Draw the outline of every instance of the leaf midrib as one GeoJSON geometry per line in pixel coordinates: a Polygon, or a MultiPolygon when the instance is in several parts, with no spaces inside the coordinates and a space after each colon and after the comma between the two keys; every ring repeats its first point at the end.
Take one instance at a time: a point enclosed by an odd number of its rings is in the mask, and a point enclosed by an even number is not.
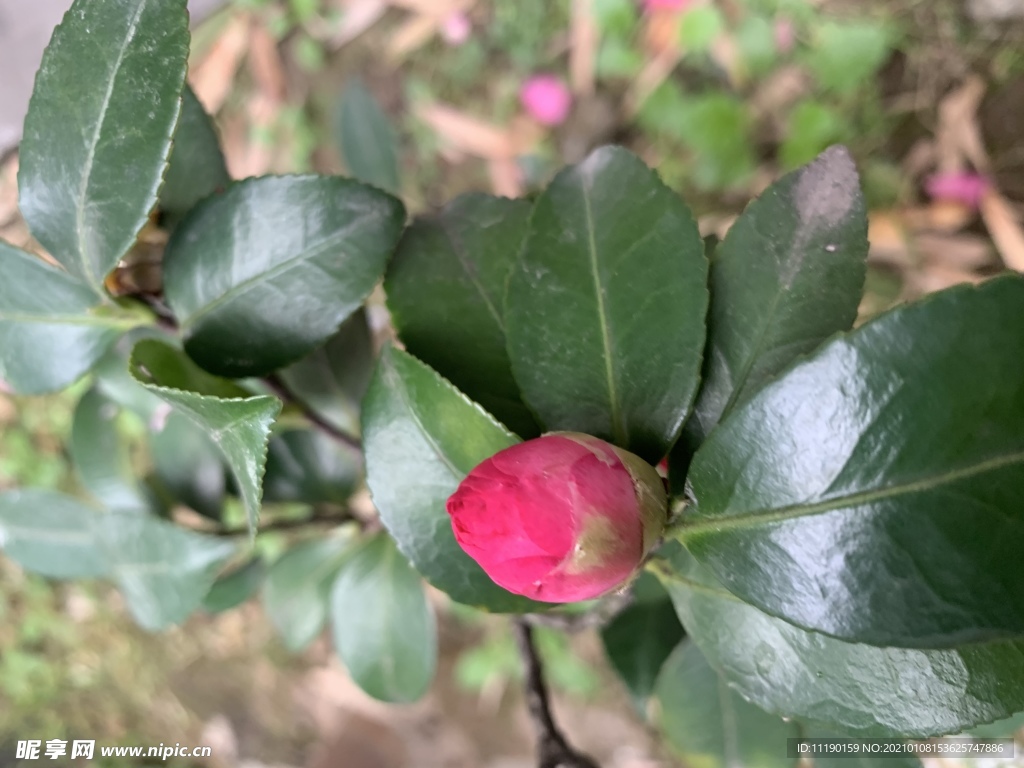
{"type": "Polygon", "coordinates": [[[594,283],[604,354],[606,381],[609,398],[609,406],[612,423],[612,433],[615,443],[625,447],[627,440],[627,434],[617,396],[613,364],[610,333],[604,299],[603,287],[600,277],[592,209],[587,187],[581,178],[580,186],[584,207],[588,240],[588,247],[591,272],[594,283]]]}
{"type": "Polygon", "coordinates": [[[406,410],[416,425],[420,433],[434,453],[451,474],[456,483],[466,476],[453,463],[437,442],[434,437],[426,428],[418,412],[413,405],[404,381],[393,360],[388,360],[386,370],[390,379],[389,383],[398,394],[406,410]]]}
{"type": "Polygon", "coordinates": [[[43,542],[73,545],[94,543],[95,537],[90,530],[57,530],[50,528],[37,528],[0,522],[0,533],[6,534],[7,546],[13,543],[43,542]]]}
{"type": "Polygon", "coordinates": [[[441,230],[448,241],[456,258],[467,278],[480,295],[488,311],[495,321],[503,336],[506,332],[504,320],[485,290],[477,272],[467,258],[464,247],[461,241],[451,229],[447,222],[441,219],[439,223],[441,230]]]}
{"type": "Polygon", "coordinates": [[[137,10],[130,23],[113,67],[112,72],[107,84],[91,141],[88,146],[76,207],[76,234],[78,241],[79,259],[85,277],[92,286],[99,288],[102,295],[102,280],[97,280],[87,255],[84,225],[86,195],[90,186],[96,151],[114,90],[114,85],[128,49],[136,34],[139,20],[149,0],[140,0],[137,10]]]}
{"type": "Polygon", "coordinates": [[[221,307],[238,299],[263,282],[272,280],[320,256],[343,243],[349,236],[353,228],[362,223],[356,218],[320,241],[302,250],[297,254],[261,272],[234,285],[211,302],[206,303],[182,321],[181,330],[186,331],[203,318],[221,307]]]}
{"type": "MultiPolygon", "coordinates": [[[[761,357],[769,337],[769,333],[783,295],[791,290],[795,274],[790,276],[789,280],[784,280],[780,271],[777,289],[765,314],[761,325],[737,376],[732,380],[733,388],[717,420],[721,422],[738,401],[757,360],[761,357]]],[[[720,262],[727,257],[724,246],[729,246],[728,235],[720,248],[715,250],[720,262]]],[[[752,218],[750,224],[752,230],[762,242],[768,240],[758,231],[757,220],[752,218]]],[[[796,236],[790,243],[791,247],[786,249],[787,254],[792,254],[795,250],[796,236]]],[[[804,257],[796,257],[799,263],[803,263],[804,257]]]]}
{"type": "Polygon", "coordinates": [[[87,326],[106,327],[112,329],[132,328],[140,323],[135,319],[121,319],[97,316],[60,314],[46,315],[29,312],[19,311],[12,312],[0,310],[0,322],[24,323],[29,324],[87,326]]]}
{"type": "Polygon", "coordinates": [[[851,507],[860,506],[894,498],[911,493],[929,491],[944,485],[1018,463],[1024,464],[1024,451],[981,461],[972,465],[937,475],[897,485],[833,497],[813,504],[797,504],[773,509],[765,508],[728,516],[704,517],[689,523],[683,522],[679,534],[680,539],[709,532],[720,532],[726,530],[786,521],[851,507]]]}

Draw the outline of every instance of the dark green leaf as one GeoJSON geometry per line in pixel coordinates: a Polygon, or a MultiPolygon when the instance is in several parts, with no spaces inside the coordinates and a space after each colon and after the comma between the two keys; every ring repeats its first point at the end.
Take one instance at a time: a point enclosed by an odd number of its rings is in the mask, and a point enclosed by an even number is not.
{"type": "Polygon", "coordinates": [[[262,557],[255,557],[243,565],[218,577],[203,600],[202,607],[208,613],[220,613],[235,608],[250,599],[258,590],[266,576],[267,568],[262,557]]]}
{"type": "Polygon", "coordinates": [[[102,514],[70,497],[56,491],[33,488],[0,493],[0,550],[27,570],[54,578],[70,579],[87,578],[104,575],[109,571],[109,566],[97,542],[97,523],[102,514]]]}
{"type": "Polygon", "coordinates": [[[142,319],[117,314],[113,308],[100,306],[98,297],[87,286],[63,271],[31,255],[0,241],[0,376],[19,394],[37,394],[59,390],[69,385],[92,368],[119,336],[142,319]]]}
{"type": "Polygon", "coordinates": [[[677,544],[671,557],[673,571],[663,573],[664,582],[687,629],[709,660],[742,696],[771,712],[863,737],[923,737],[956,733],[975,724],[1001,718],[1024,706],[1024,675],[1017,660],[1024,651],[1024,639],[965,644],[946,650],[922,650],[872,646],[845,642],[803,629],[768,615],[732,595],[677,544]]]}
{"type": "Polygon", "coordinates": [[[301,651],[310,644],[321,631],[328,614],[328,604],[334,577],[351,544],[351,538],[347,534],[330,536],[306,542],[293,547],[271,565],[263,590],[263,605],[271,621],[281,634],[286,647],[295,652],[301,651]]]}
{"type": "Polygon", "coordinates": [[[824,346],[734,411],[709,437],[696,455],[689,475],[697,503],[686,516],[680,535],[685,544],[732,592],[770,614],[843,639],[880,645],[945,648],[1024,635],[1024,584],[1018,559],[1024,548],[1024,328],[1024,276],[1008,274],[977,287],[959,286],[890,312],[824,346]]]}
{"type": "Polygon", "coordinates": [[[482,461],[519,440],[425,364],[402,351],[387,346],[382,354],[363,405],[363,430],[368,484],[383,522],[394,537],[401,551],[427,580],[459,602],[491,611],[526,612],[541,605],[510,593],[495,584],[456,543],[445,504],[466,474],[482,461]]]}
{"type": "Polygon", "coordinates": [[[206,430],[181,413],[172,412],[160,423],[154,425],[150,439],[150,449],[156,475],[166,489],[176,500],[208,518],[219,520],[222,514],[226,490],[224,458],[206,430]]]}
{"type": "Polygon", "coordinates": [[[234,477],[244,504],[250,531],[255,534],[259,517],[262,479],[270,428],[281,408],[281,401],[271,396],[247,396],[230,382],[219,380],[200,370],[177,350],[159,341],[145,340],[138,343],[132,352],[130,367],[132,375],[141,383],[203,430],[218,447],[234,477]]]}
{"type": "Polygon", "coordinates": [[[387,258],[396,243],[405,220],[401,202],[375,189],[345,178],[307,175],[248,179],[231,185],[225,193],[206,199],[173,232],[164,257],[164,284],[168,301],[180,321],[187,353],[209,372],[232,377],[261,375],[296,361],[327,340],[368,295],[382,275],[387,258]]]}
{"type": "Polygon", "coordinates": [[[400,186],[397,155],[398,151],[395,134],[386,116],[361,81],[352,79],[344,88],[338,110],[338,144],[350,176],[394,194],[400,193],[400,186]]]}
{"type": "Polygon", "coordinates": [[[575,430],[602,437],[656,464],[668,451],[678,434],[697,389],[705,328],[707,264],[700,235],[688,209],[638,158],[621,148],[607,147],[593,152],[584,162],[561,172],[536,202],[520,261],[510,278],[506,313],[509,356],[524,398],[549,430],[575,430]]]}
{"type": "Polygon", "coordinates": [[[303,430],[289,430],[276,435],[270,440],[264,484],[264,500],[269,501],[298,501],[314,504],[324,502],[344,504],[360,480],[362,466],[361,457],[357,450],[341,443],[319,431],[303,430]]]}
{"type": "Polygon", "coordinates": [[[657,592],[640,596],[601,631],[601,635],[608,658],[625,683],[639,709],[643,710],[646,700],[651,694],[660,669],[668,656],[684,637],[684,632],[669,598],[653,576],[645,573],[634,583],[633,591],[657,592]]]}
{"type": "Polygon", "coordinates": [[[506,284],[517,258],[530,211],[529,202],[471,193],[458,198],[436,216],[417,220],[406,231],[389,266],[385,286],[393,321],[407,350],[431,366],[516,433],[525,438],[536,437],[540,431],[521,399],[506,350],[504,307],[506,284]]]}
{"type": "Polygon", "coordinates": [[[184,0],[76,0],[55,31],[39,68],[24,127],[19,170],[20,208],[35,238],[69,271],[102,296],[104,278],[131,247],[157,199],[178,117],[189,48],[188,17],[184,0]]]}
{"type": "Polygon", "coordinates": [[[723,416],[748,398],[789,363],[838,331],[849,329],[855,319],[863,285],[868,244],[866,211],[853,162],[844,147],[834,147],[820,156],[814,163],[777,181],[745,210],[716,249],[710,272],[711,299],[703,382],[691,417],[684,430],[680,447],[691,454],[723,416]]]}
{"type": "Polygon", "coordinates": [[[158,206],[163,216],[163,225],[172,229],[189,210],[205,197],[225,187],[231,182],[220,146],[217,131],[212,119],[205,111],[190,87],[186,85],[182,93],[182,106],[164,183],[160,192],[158,206]]]}
{"type": "Polygon", "coordinates": [[[747,702],[731,689],[708,663],[693,642],[684,641],[673,652],[666,662],[656,683],[655,694],[660,705],[659,725],[669,744],[687,764],[707,768],[735,768],[740,765],[755,768],[794,768],[798,760],[786,757],[786,739],[798,737],[800,728],[794,723],[787,723],[747,702]]]}
{"type": "Polygon", "coordinates": [[[363,544],[343,564],[332,589],[330,610],[335,647],[353,680],[370,696],[388,702],[405,703],[417,700],[426,692],[434,676],[437,662],[437,635],[434,614],[427,601],[420,578],[386,535],[380,534],[363,544]]]}
{"type": "Polygon", "coordinates": [[[295,396],[336,427],[351,435],[359,434],[359,415],[360,405],[368,384],[374,362],[373,343],[365,309],[360,308],[341,324],[338,330],[326,343],[298,362],[280,371],[278,375],[295,396]]]}
{"type": "Polygon", "coordinates": [[[118,406],[103,395],[97,388],[93,388],[82,397],[75,410],[69,449],[72,461],[85,488],[108,509],[123,512],[145,513],[151,505],[135,478],[136,474],[131,465],[126,439],[118,430],[116,421],[120,410],[118,406]]]}
{"type": "Polygon", "coordinates": [[[193,611],[198,608],[209,591],[220,568],[235,552],[236,544],[226,539],[197,533],[158,519],[146,516],[128,516],[111,513],[103,516],[102,545],[113,576],[135,621],[152,632],[181,622],[193,611]]]}

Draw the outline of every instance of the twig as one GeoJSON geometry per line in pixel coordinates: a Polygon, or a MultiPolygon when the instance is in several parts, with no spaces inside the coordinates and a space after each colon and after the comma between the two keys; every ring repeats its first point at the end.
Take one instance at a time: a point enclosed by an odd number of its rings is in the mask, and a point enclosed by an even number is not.
{"type": "Polygon", "coordinates": [[[595,762],[570,746],[554,721],[550,706],[548,690],[543,677],[542,666],[533,641],[533,628],[525,619],[519,618],[513,621],[514,634],[525,668],[525,692],[527,707],[537,733],[538,743],[538,768],[600,768],[595,762]]]}
{"type": "Polygon", "coordinates": [[[593,628],[599,628],[606,625],[633,602],[634,597],[631,589],[626,589],[602,599],[594,609],[583,613],[574,614],[556,613],[539,613],[523,615],[523,620],[532,626],[542,626],[569,633],[575,633],[593,628]]]}
{"type": "MultiPolygon", "coordinates": [[[[336,427],[324,418],[307,404],[297,397],[276,374],[271,374],[261,379],[283,402],[295,405],[312,424],[327,435],[357,450],[361,450],[361,441],[336,427]]],[[[156,297],[146,294],[135,295],[154,312],[158,325],[170,331],[176,331],[178,327],[177,320],[167,307],[156,297]]]]}
{"type": "Polygon", "coordinates": [[[357,450],[361,450],[361,441],[357,438],[340,429],[325,419],[305,402],[298,398],[276,374],[270,374],[261,380],[279,397],[285,402],[295,405],[312,424],[324,433],[348,446],[357,450]]]}
{"type": "Polygon", "coordinates": [[[149,308],[154,314],[156,319],[157,325],[168,331],[173,332],[178,331],[178,323],[173,313],[162,300],[151,294],[145,293],[130,294],[130,297],[138,300],[149,308]]]}

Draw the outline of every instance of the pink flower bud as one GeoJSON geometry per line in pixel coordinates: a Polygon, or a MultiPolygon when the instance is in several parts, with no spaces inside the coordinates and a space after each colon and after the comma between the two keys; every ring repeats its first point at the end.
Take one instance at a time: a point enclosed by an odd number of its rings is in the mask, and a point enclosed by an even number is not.
{"type": "Polygon", "coordinates": [[[637,456],[594,437],[578,433],[554,433],[507,448],[475,467],[446,502],[457,542],[497,584],[514,593],[547,602],[569,602],[591,599],[610,591],[631,577],[662,533],[667,519],[667,501],[664,483],[653,468],[637,456]]]}
{"type": "Polygon", "coordinates": [[[446,17],[441,27],[441,34],[446,43],[452,46],[457,46],[466,42],[469,38],[471,31],[471,23],[467,15],[461,11],[457,11],[450,14],[446,17]]]}
{"type": "Polygon", "coordinates": [[[775,20],[773,32],[774,36],[775,46],[779,53],[785,55],[792,51],[796,41],[796,30],[792,21],[784,17],[780,17],[775,20]]]}
{"type": "Polygon", "coordinates": [[[926,191],[932,198],[957,202],[969,208],[977,208],[988,188],[989,183],[983,176],[973,173],[948,173],[933,175],[926,180],[926,191]]]}
{"type": "Polygon", "coordinates": [[[520,89],[520,100],[527,113],[541,124],[551,126],[560,124],[567,119],[572,103],[572,97],[565,83],[560,79],[552,75],[537,75],[528,79],[520,89]]]}

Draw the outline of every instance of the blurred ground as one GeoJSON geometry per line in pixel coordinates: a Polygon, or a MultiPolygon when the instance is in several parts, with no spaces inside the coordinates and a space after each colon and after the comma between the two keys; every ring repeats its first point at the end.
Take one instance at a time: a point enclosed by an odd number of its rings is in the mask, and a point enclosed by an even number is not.
{"type": "MultiPolygon", "coordinates": [[[[229,168],[235,177],[301,170],[346,171],[337,120],[339,101],[356,80],[366,85],[391,122],[403,198],[414,213],[430,209],[471,188],[509,195],[530,194],[558,168],[601,143],[620,142],[637,151],[692,203],[704,232],[722,234],[745,203],[771,180],[837,140],[849,144],[862,172],[869,205],[872,249],[862,319],[933,290],[1024,266],[1024,20],[1024,3],[1007,0],[714,0],[639,3],[632,0],[233,0],[194,29],[190,82],[221,128],[229,168]],[[536,75],[552,75],[565,87],[569,113],[557,121],[521,102],[520,91],[536,75]]],[[[110,743],[211,744],[217,766],[309,766],[313,768],[528,768],[532,741],[514,677],[518,664],[502,621],[467,617],[438,599],[442,630],[442,666],[427,699],[411,707],[385,707],[366,698],[348,681],[323,640],[298,658],[287,655],[255,602],[227,616],[201,616],[162,636],[148,636],[130,624],[113,593],[95,584],[51,587],[0,562],[0,768],[14,739],[76,733],[110,743]]],[[[573,741],[612,768],[671,766],[609,672],[594,635],[549,643],[559,718],[573,741]]],[[[0,486],[41,485],[76,490],[61,444],[69,429],[71,396],[15,400],[0,392],[0,486]]],[[[34,67],[40,53],[27,29],[68,0],[0,1],[0,116],[7,125],[21,122],[11,92],[17,70],[34,67]]],[[[0,237],[18,245],[33,245],[16,209],[16,153],[0,163],[0,237]]]]}

